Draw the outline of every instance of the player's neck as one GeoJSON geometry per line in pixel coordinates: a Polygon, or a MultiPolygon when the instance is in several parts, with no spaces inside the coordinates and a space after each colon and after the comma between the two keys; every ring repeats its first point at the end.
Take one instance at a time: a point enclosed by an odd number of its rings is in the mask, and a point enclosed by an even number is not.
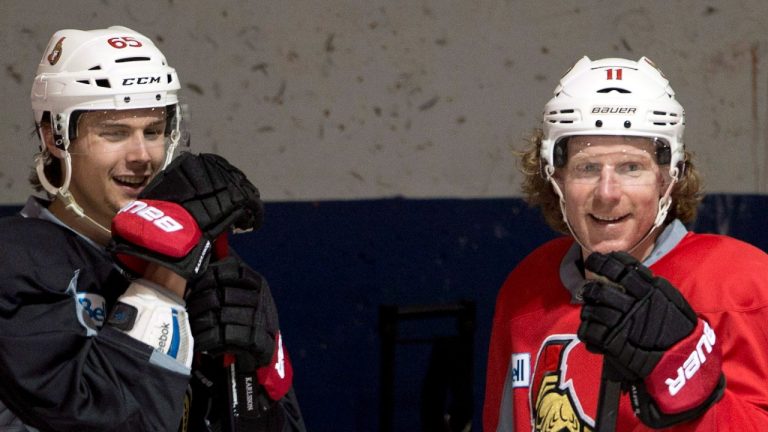
{"type": "Polygon", "coordinates": [[[58,200],[54,200],[49,207],[49,211],[55,215],[61,221],[72,229],[100,245],[106,246],[111,238],[110,234],[102,227],[98,226],[96,223],[89,219],[78,215],[72,211],[66,208],[65,204],[58,200]]]}

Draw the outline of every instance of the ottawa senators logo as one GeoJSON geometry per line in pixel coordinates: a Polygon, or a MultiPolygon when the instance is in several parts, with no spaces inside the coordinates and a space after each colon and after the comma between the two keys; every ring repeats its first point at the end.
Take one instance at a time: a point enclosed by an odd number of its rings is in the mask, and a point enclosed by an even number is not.
{"type": "Polygon", "coordinates": [[[67,37],[63,37],[58,40],[51,52],[47,57],[47,59],[50,65],[54,65],[57,63],[61,56],[63,48],[63,42],[67,37]]]}
{"type": "Polygon", "coordinates": [[[545,340],[538,354],[531,386],[530,402],[533,430],[537,432],[592,432],[595,424],[594,418],[595,414],[599,387],[580,379],[584,374],[568,374],[568,366],[601,364],[590,358],[596,355],[588,352],[575,335],[556,335],[545,340]]]}

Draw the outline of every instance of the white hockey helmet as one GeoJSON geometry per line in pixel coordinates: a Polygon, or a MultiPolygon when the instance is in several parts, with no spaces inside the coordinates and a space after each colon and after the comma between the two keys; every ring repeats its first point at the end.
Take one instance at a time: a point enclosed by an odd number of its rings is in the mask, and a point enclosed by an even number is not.
{"type": "Polygon", "coordinates": [[[57,31],[51,38],[38,67],[31,92],[31,101],[35,119],[38,126],[45,112],[50,112],[53,130],[59,148],[66,151],[76,132],[76,117],[72,114],[79,111],[148,108],[165,108],[169,116],[168,131],[172,138],[178,139],[180,118],[177,94],[180,84],[175,70],[167,64],[165,57],[149,38],[131,29],[119,25],[107,28],[87,31],[70,29],[57,31]]]}
{"type": "Polygon", "coordinates": [[[566,148],[561,139],[576,135],[602,135],[639,136],[657,139],[661,145],[657,150],[657,162],[661,165],[670,164],[670,176],[677,178],[680,173],[678,165],[684,161],[683,133],[685,124],[684,110],[675,98],[675,94],[668,81],[654,63],[645,57],[635,61],[617,58],[609,58],[592,61],[586,56],[578,61],[561,79],[554,92],[554,96],[545,106],[543,116],[543,136],[540,156],[547,176],[551,175],[557,167],[563,166],[567,159],[566,148]]]}
{"type": "Polygon", "coordinates": [[[56,148],[52,152],[63,161],[61,185],[54,185],[46,176],[45,167],[50,161],[45,144],[36,158],[36,170],[41,186],[49,193],[62,200],[68,209],[91,222],[108,234],[110,230],[90,218],[76,202],[69,189],[72,170],[71,165],[70,142],[76,137],[78,114],[85,111],[104,110],[126,110],[150,108],[162,108],[167,118],[164,143],[166,147],[162,169],[170,162],[181,140],[181,112],[177,94],[180,84],[175,70],[167,64],[165,57],[149,38],[127,27],[113,26],[105,29],[87,30],[64,29],[53,34],[39,64],[31,92],[31,102],[37,127],[41,128],[44,117],[49,113],[56,148]]]}

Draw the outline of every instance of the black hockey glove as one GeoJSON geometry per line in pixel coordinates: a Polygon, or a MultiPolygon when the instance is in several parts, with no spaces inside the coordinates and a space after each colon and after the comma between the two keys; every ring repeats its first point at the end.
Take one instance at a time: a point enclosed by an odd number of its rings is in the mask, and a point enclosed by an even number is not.
{"type": "Polygon", "coordinates": [[[585,263],[586,269],[598,275],[602,279],[589,281],[584,285],[581,319],[578,335],[589,351],[604,355],[607,361],[630,389],[635,413],[645,423],[654,428],[664,427],[694,418],[700,415],[721,397],[724,389],[724,378],[721,371],[721,351],[714,332],[706,321],[699,319],[681,293],[665,279],[653,276],[650,270],[626,252],[616,252],[606,255],[596,253],[590,254],[585,263]]]}
{"type": "Polygon", "coordinates": [[[190,284],[186,302],[195,344],[195,351],[211,355],[234,354],[239,377],[255,377],[272,400],[279,400],[290,390],[292,383],[292,366],[283,345],[278,323],[276,308],[267,283],[264,278],[236,257],[230,256],[211,263],[204,275],[190,284]]]}
{"type": "Polygon", "coordinates": [[[195,351],[216,355],[226,352],[237,354],[241,361],[248,359],[243,365],[253,371],[256,367],[268,364],[273,355],[275,343],[274,339],[277,332],[276,312],[267,283],[262,276],[232,255],[210,264],[208,270],[197,280],[191,283],[186,301],[195,343],[195,351]]]}
{"type": "Polygon", "coordinates": [[[258,190],[239,169],[233,166],[221,156],[203,153],[198,155],[183,153],[177,157],[149,183],[139,196],[140,199],[151,199],[175,202],[182,205],[195,219],[203,232],[210,240],[231,228],[237,231],[248,231],[260,228],[263,220],[263,205],[258,190]]]}

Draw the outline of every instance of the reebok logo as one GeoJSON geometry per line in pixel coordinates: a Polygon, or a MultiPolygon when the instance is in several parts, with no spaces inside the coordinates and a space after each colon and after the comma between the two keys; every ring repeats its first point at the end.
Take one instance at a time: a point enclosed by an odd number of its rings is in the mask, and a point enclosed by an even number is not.
{"type": "Polygon", "coordinates": [[[664,381],[667,385],[670,396],[675,396],[699,370],[702,364],[706,362],[707,358],[707,354],[711,353],[716,340],[716,336],[713,330],[705,320],[704,327],[702,336],[697,343],[695,348],[681,366],[677,368],[677,377],[669,378],[664,381]]]}
{"type": "Polygon", "coordinates": [[[163,323],[160,327],[160,334],[158,340],[158,347],[161,352],[164,352],[168,339],[170,332],[170,323],[163,323]]]}
{"type": "Polygon", "coordinates": [[[142,201],[137,200],[130,203],[121,209],[120,213],[124,212],[137,215],[148,221],[153,222],[153,224],[162,230],[168,233],[178,231],[184,228],[179,222],[169,216],[165,215],[163,211],[142,201]]]}

